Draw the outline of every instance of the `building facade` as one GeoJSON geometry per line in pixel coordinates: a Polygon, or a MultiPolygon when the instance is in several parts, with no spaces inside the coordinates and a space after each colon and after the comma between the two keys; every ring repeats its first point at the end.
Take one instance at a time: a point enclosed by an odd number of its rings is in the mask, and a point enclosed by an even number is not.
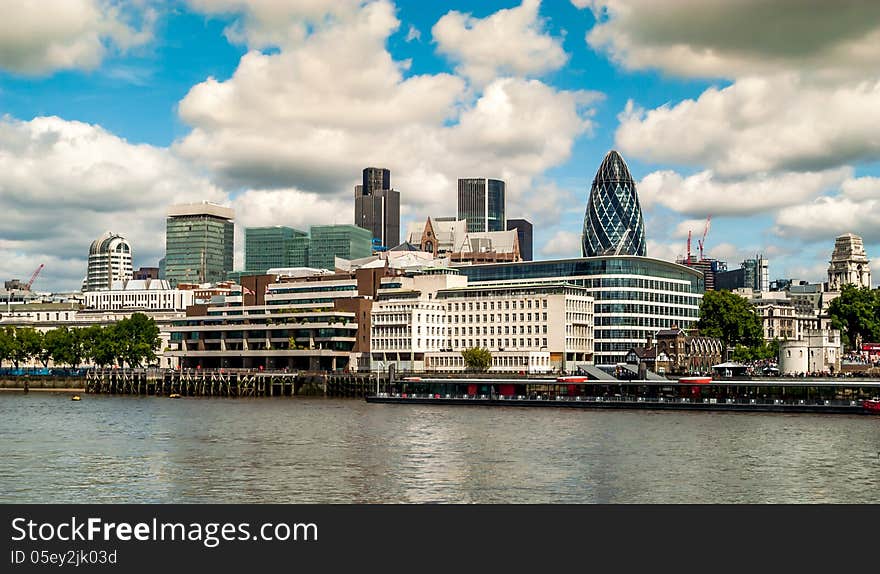
{"type": "MultiPolygon", "coordinates": [[[[262,304],[253,289],[239,291],[205,305],[189,307],[186,318],[177,322],[171,329],[172,340],[181,347],[170,354],[179,359],[182,366],[190,368],[254,368],[334,371],[353,370],[368,366],[370,346],[371,308],[379,287],[384,284],[395,287],[397,279],[381,269],[361,269],[351,273],[318,274],[303,276],[261,278],[255,285],[266,283],[262,304]]],[[[247,285],[250,278],[245,277],[242,284],[247,285]]]]}
{"type": "Polygon", "coordinates": [[[400,195],[398,191],[391,188],[390,179],[390,170],[383,168],[368,167],[363,170],[362,184],[355,186],[355,212],[354,217],[355,225],[370,231],[378,246],[386,249],[398,245],[400,241],[400,195]]]}
{"type": "Polygon", "coordinates": [[[401,279],[400,287],[380,290],[373,308],[372,337],[372,363],[386,365],[394,363],[399,370],[452,372],[465,370],[460,352],[477,347],[488,349],[493,355],[492,372],[542,372],[561,371],[576,364],[592,364],[593,346],[593,301],[584,288],[564,283],[525,283],[497,286],[470,286],[467,278],[447,268],[401,279]]]}
{"type": "Polygon", "coordinates": [[[591,188],[584,220],[582,240],[582,253],[584,257],[611,255],[646,255],[646,242],[643,217],[639,202],[635,183],[625,162],[618,152],[611,150],[604,158],[594,179],[591,188]]]}
{"type": "Polygon", "coordinates": [[[233,268],[234,238],[234,211],[230,208],[207,202],[173,205],[168,210],[166,222],[166,240],[165,277],[174,288],[180,282],[190,283],[211,283],[225,280],[233,268]]]}
{"type": "Polygon", "coordinates": [[[779,364],[780,372],[787,375],[828,373],[829,374],[839,373],[841,368],[842,344],[840,330],[806,330],[799,339],[780,342],[780,351],[779,364]]]}
{"type": "Polygon", "coordinates": [[[829,290],[838,291],[845,285],[852,285],[859,287],[871,288],[871,275],[869,263],[862,238],[851,233],[847,233],[836,238],[835,244],[828,271],[828,278],[829,290]]]}
{"type": "Polygon", "coordinates": [[[335,270],[335,257],[351,260],[370,256],[372,252],[372,233],[368,230],[352,225],[324,225],[322,226],[312,226],[310,230],[310,238],[308,248],[308,266],[322,269],[335,270]]]}
{"type": "Polygon", "coordinates": [[[195,302],[193,290],[186,290],[172,289],[166,280],[151,279],[143,280],[132,279],[124,282],[115,282],[111,290],[84,293],[85,301],[85,307],[89,309],[118,311],[122,310],[177,311],[183,311],[195,302]]]}
{"type": "Polygon", "coordinates": [[[703,276],[699,271],[667,261],[635,256],[606,256],[599,257],[484,265],[460,266],[459,271],[468,277],[470,286],[514,284],[518,282],[569,283],[586,288],[586,292],[595,300],[595,345],[594,362],[598,365],[611,365],[624,362],[627,352],[632,348],[640,345],[658,330],[677,326],[683,329],[693,328],[698,318],[699,305],[704,291],[703,276]]]}
{"type": "Polygon", "coordinates": [[[297,266],[292,263],[291,258],[295,252],[293,248],[295,239],[308,239],[308,233],[289,227],[279,226],[271,227],[253,227],[245,229],[245,272],[255,274],[265,273],[268,269],[297,266]]]}
{"type": "Polygon", "coordinates": [[[83,285],[83,291],[94,291],[110,289],[114,281],[123,281],[131,279],[133,275],[132,264],[132,251],[130,243],[122,236],[108,231],[92,243],[89,250],[87,275],[83,285]]]}
{"type": "Polygon", "coordinates": [[[523,261],[533,261],[533,227],[532,223],[524,219],[507,219],[507,229],[512,231],[514,228],[517,232],[520,254],[523,261]]]}
{"type": "Polygon", "coordinates": [[[458,180],[458,220],[467,220],[467,232],[484,232],[503,231],[507,230],[505,211],[505,182],[497,179],[479,178],[463,178],[458,180]]]}

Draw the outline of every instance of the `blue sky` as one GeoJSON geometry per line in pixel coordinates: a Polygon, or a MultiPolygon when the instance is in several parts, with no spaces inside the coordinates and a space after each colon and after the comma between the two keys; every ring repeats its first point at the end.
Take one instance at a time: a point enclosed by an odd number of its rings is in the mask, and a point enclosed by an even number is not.
{"type": "Polygon", "coordinates": [[[234,206],[239,225],[308,225],[352,221],[351,188],[366,165],[388,166],[402,199],[405,222],[454,213],[454,178],[479,174],[508,180],[508,217],[525,217],[535,222],[536,258],[577,256],[589,185],[606,151],[619,149],[637,180],[645,214],[649,255],[669,260],[684,252],[688,228],[698,238],[712,215],[706,255],[728,260],[730,268],[759,251],[771,258],[771,276],[822,280],[835,236],[849,231],[865,236],[869,257],[880,249],[880,65],[880,12],[855,0],[849,10],[806,9],[794,0],[775,3],[683,0],[662,10],[650,0],[401,1],[315,0],[180,0],[174,1],[47,0],[38,12],[20,0],[0,0],[0,19],[19,23],[14,29],[0,27],[0,204],[8,215],[0,229],[0,276],[26,278],[41,263],[47,264],[36,287],[42,290],[77,289],[84,273],[89,242],[108,229],[132,239],[136,266],[155,266],[164,249],[164,209],[170,202],[209,199],[234,206]]]}

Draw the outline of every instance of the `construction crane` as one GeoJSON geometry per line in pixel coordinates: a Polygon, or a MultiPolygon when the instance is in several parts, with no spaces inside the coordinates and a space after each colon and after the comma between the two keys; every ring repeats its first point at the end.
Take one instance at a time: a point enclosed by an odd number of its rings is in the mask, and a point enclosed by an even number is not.
{"type": "Polygon", "coordinates": [[[711,216],[710,214],[707,218],[704,231],[702,238],[698,242],[699,249],[700,255],[700,261],[704,261],[704,246],[707,235],[710,227],[711,216]]]}
{"type": "Polygon", "coordinates": [[[40,264],[38,268],[34,271],[24,289],[30,291],[32,286],[38,275],[44,267],[44,264],[40,264]]]}
{"type": "Polygon", "coordinates": [[[688,232],[687,244],[686,257],[686,265],[690,265],[691,259],[691,241],[692,233],[690,229],[688,232]]]}

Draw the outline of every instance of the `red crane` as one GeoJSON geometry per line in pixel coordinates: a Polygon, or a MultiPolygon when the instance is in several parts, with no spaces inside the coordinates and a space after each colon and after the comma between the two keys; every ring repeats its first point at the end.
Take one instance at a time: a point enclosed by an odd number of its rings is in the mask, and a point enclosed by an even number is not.
{"type": "Polygon", "coordinates": [[[26,290],[30,290],[35,280],[40,272],[44,267],[45,266],[44,264],[40,264],[40,266],[35,270],[30,278],[30,279],[26,285],[26,290]]]}
{"type": "Polygon", "coordinates": [[[704,231],[702,238],[698,242],[699,249],[700,253],[700,261],[704,261],[704,245],[710,226],[711,216],[710,214],[707,218],[704,231]]]}
{"type": "Polygon", "coordinates": [[[692,234],[690,229],[688,232],[687,246],[686,257],[686,265],[690,265],[691,261],[691,236],[692,234]]]}

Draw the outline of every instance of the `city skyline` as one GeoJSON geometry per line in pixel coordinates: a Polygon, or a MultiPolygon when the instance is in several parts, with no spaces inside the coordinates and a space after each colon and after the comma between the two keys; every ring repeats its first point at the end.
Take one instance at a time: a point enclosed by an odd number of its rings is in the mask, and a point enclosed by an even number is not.
{"type": "MultiPolygon", "coordinates": [[[[213,8],[201,1],[143,2],[102,14],[98,2],[82,1],[96,10],[57,18],[58,29],[23,48],[11,37],[1,44],[0,189],[8,217],[0,234],[3,279],[27,279],[40,264],[46,264],[33,288],[40,291],[77,290],[86,269],[88,245],[109,228],[132,241],[136,267],[157,265],[164,243],[164,209],[171,204],[208,200],[232,206],[236,213],[236,269],[243,268],[243,227],[286,225],[299,228],[351,222],[351,192],[365,165],[387,166],[402,192],[401,226],[452,210],[457,178],[481,173],[507,181],[507,212],[534,223],[535,259],[579,256],[584,209],[592,178],[607,150],[618,149],[625,157],[640,194],[649,256],[672,261],[684,253],[688,229],[699,235],[707,215],[713,216],[705,254],[735,265],[759,252],[770,258],[772,277],[824,281],[835,237],[851,232],[863,237],[869,259],[880,247],[877,222],[880,176],[876,138],[880,92],[871,33],[880,29],[880,17],[872,7],[804,7],[784,2],[770,8],[753,2],[662,7],[666,27],[655,26],[660,8],[642,0],[550,2],[452,2],[429,6],[414,2],[318,2],[309,13],[293,2],[278,6],[244,1],[213,8]],[[755,43],[751,34],[713,35],[711,31],[759,8],[756,25],[775,29],[765,36],[790,40],[784,49],[770,41],[755,43]],[[791,22],[807,20],[824,30],[801,29],[791,22]],[[816,11],[809,19],[790,17],[800,10],[816,11]],[[690,33],[699,17],[706,34],[690,33]]],[[[15,16],[24,32],[40,28],[38,19],[15,16]]]]}

